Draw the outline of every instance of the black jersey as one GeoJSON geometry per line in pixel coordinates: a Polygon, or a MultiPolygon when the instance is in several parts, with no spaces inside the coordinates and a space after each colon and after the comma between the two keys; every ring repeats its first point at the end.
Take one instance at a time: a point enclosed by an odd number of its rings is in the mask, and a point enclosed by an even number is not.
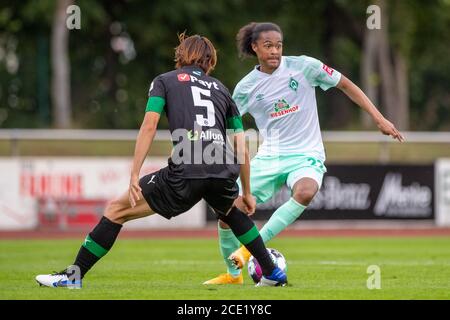
{"type": "Polygon", "coordinates": [[[227,129],[242,129],[242,123],[239,112],[227,88],[218,80],[205,74],[202,69],[196,66],[187,66],[182,68],[157,76],[151,84],[149,92],[149,101],[146,111],[160,112],[164,110],[167,116],[174,146],[169,163],[169,168],[172,174],[180,175],[186,178],[213,178],[236,179],[239,174],[239,167],[227,137],[227,129]]]}

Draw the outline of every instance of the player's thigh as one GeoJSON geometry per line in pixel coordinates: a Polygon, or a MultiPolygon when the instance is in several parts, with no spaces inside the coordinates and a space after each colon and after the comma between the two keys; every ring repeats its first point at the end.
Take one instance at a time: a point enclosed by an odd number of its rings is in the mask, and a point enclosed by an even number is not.
{"type": "Polygon", "coordinates": [[[141,192],[139,192],[139,200],[136,201],[136,206],[132,207],[129,201],[129,192],[127,191],[122,194],[122,195],[108,203],[104,215],[109,219],[114,222],[122,224],[127,221],[128,221],[148,216],[153,214],[154,212],[149,206],[141,192]]]}
{"type": "Polygon", "coordinates": [[[203,198],[213,210],[217,214],[221,214],[226,215],[232,207],[234,202],[238,196],[239,192],[238,185],[234,179],[207,179],[207,184],[204,190],[203,198]]]}
{"type": "Polygon", "coordinates": [[[322,185],[323,177],[327,170],[323,162],[317,158],[306,156],[297,156],[293,155],[288,157],[286,161],[286,167],[289,173],[288,173],[286,181],[287,186],[293,191],[296,183],[303,178],[309,178],[314,180],[317,184],[317,188],[320,189],[321,185],[322,185]]]}
{"type": "MultiPolygon", "coordinates": [[[[252,195],[256,198],[257,203],[264,203],[275,195],[286,181],[287,174],[283,173],[282,163],[278,157],[256,157],[251,161],[250,180],[250,186],[252,195]]],[[[239,194],[242,195],[242,187],[240,179],[238,180],[239,190],[239,194]]]]}
{"type": "Polygon", "coordinates": [[[145,199],[154,212],[167,219],[170,219],[183,213],[189,210],[202,199],[204,179],[188,179],[172,172],[168,166],[141,178],[139,184],[145,199]]]}

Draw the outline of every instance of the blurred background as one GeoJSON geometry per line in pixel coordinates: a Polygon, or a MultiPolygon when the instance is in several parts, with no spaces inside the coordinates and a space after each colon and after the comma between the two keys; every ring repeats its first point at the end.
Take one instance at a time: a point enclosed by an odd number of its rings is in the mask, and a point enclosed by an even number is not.
{"type": "MultiPolygon", "coordinates": [[[[174,68],[173,56],[178,33],[201,34],[211,39],[218,51],[218,64],[213,74],[230,89],[257,63],[255,59],[240,60],[237,55],[235,36],[240,27],[252,21],[271,21],[279,24],[284,33],[284,55],[308,55],[319,59],[343,73],[361,87],[385,116],[406,134],[407,142],[402,144],[393,142],[379,133],[370,118],[338,90],[317,91],[319,117],[327,152],[328,174],[320,193],[302,219],[317,226],[321,219],[338,226],[338,222],[361,220],[370,226],[381,221],[392,221],[429,227],[450,225],[450,163],[445,158],[450,156],[450,0],[373,0],[369,1],[331,0],[302,1],[234,0],[201,1],[119,0],[115,1],[67,0],[13,1],[0,0],[0,230],[74,230],[92,227],[101,214],[105,201],[126,190],[136,134],[144,115],[149,85],[155,76],[174,68]],[[375,20],[381,28],[370,28],[375,20]]],[[[148,173],[165,165],[171,146],[167,120],[162,116],[156,140],[141,174],[148,173]]],[[[189,216],[177,218],[175,224],[156,219],[135,223],[134,228],[175,227],[203,227],[214,221],[203,204],[199,204],[189,216]]],[[[270,202],[260,207],[256,219],[265,220],[290,194],[285,189],[270,202]]],[[[254,121],[246,115],[244,127],[254,128],[254,121]]]]}
{"type": "MultiPolygon", "coordinates": [[[[203,1],[153,1],[135,0],[99,1],[42,0],[38,1],[0,1],[0,124],[2,128],[57,128],[134,129],[140,124],[145,106],[149,84],[155,75],[173,69],[173,49],[177,44],[177,33],[186,31],[190,34],[198,33],[209,37],[218,49],[218,63],[214,75],[231,89],[255,65],[255,60],[242,61],[237,58],[235,36],[240,27],[251,21],[272,21],[280,25],[284,33],[284,55],[309,55],[322,60],[346,74],[363,88],[390,119],[402,130],[444,131],[450,129],[450,57],[449,52],[450,0],[350,1],[346,0],[290,1],[266,1],[220,0],[207,3],[203,1]],[[377,4],[381,10],[381,30],[369,30],[365,24],[370,15],[365,10],[372,4],[377,4]],[[71,23],[72,11],[66,13],[67,7],[75,3],[80,9],[80,29],[67,29],[66,22],[71,23]]],[[[373,129],[371,122],[341,94],[337,91],[318,95],[320,99],[319,109],[322,128],[326,130],[373,129]]],[[[167,122],[161,122],[161,129],[167,128],[167,122]]]]}

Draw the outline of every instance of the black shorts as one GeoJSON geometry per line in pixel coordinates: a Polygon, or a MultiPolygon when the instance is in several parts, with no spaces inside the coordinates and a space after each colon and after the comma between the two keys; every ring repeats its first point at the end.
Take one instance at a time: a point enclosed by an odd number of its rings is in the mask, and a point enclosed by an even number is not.
{"type": "Polygon", "coordinates": [[[155,172],[141,178],[139,184],[142,189],[142,193],[145,199],[153,211],[168,219],[178,215],[189,210],[203,198],[217,214],[226,214],[232,206],[233,202],[238,196],[238,185],[234,179],[207,178],[203,179],[191,179],[170,173],[169,167],[165,167],[155,172]]]}

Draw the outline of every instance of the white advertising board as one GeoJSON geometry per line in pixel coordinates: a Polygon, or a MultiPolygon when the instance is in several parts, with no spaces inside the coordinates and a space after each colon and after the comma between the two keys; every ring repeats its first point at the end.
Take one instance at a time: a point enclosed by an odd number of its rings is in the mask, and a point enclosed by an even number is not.
{"type": "MultiPolygon", "coordinates": [[[[38,199],[59,199],[110,200],[126,192],[129,184],[129,175],[132,162],[132,158],[104,158],[98,157],[88,158],[84,157],[76,158],[48,157],[29,157],[24,158],[0,158],[0,230],[14,230],[33,229],[38,226],[38,199]]],[[[172,228],[196,228],[205,226],[205,203],[202,201],[187,212],[169,221],[157,215],[130,222],[125,225],[125,229],[172,228]]],[[[167,165],[167,158],[153,157],[146,160],[141,171],[141,176],[151,173],[167,165]]]]}
{"type": "Polygon", "coordinates": [[[436,224],[439,226],[450,226],[450,159],[437,159],[435,167],[435,171],[436,207],[436,224]]]}

